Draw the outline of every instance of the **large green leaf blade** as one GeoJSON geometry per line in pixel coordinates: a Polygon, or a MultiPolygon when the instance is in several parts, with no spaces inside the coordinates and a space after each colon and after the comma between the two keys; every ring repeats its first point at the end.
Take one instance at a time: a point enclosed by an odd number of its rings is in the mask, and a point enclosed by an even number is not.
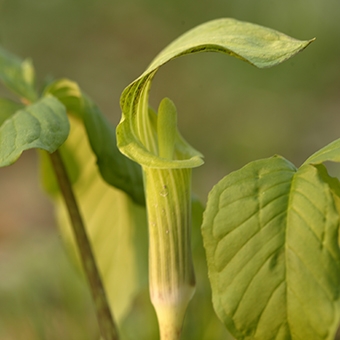
{"type": "Polygon", "coordinates": [[[65,108],[57,99],[50,96],[40,100],[37,102],[18,111],[5,121],[0,128],[0,167],[10,165],[16,161],[23,151],[34,148],[38,148],[43,149],[51,153],[64,143],[69,133],[69,124],[65,108]]]}
{"type": "Polygon", "coordinates": [[[54,96],[64,104],[68,111],[83,120],[91,147],[97,158],[97,165],[104,180],[111,185],[124,191],[130,195],[134,201],[141,205],[145,204],[142,174],[140,166],[123,155],[117,148],[115,129],[110,124],[98,107],[84,94],[76,83],[67,79],[60,79],[49,85],[45,90],[45,94],[50,94],[54,96]]]}
{"type": "Polygon", "coordinates": [[[17,94],[29,101],[32,102],[36,101],[38,97],[37,93],[35,89],[35,74],[33,66],[30,60],[22,60],[16,56],[11,54],[1,47],[0,48],[0,80],[10,89],[17,94]]]}
{"type": "Polygon", "coordinates": [[[282,62],[291,57],[308,46],[314,40],[300,41],[274,30],[253,24],[229,18],[224,18],[205,23],[185,33],[167,47],[157,56],[144,73],[127,87],[126,87],[121,96],[122,118],[117,128],[117,140],[120,151],[130,158],[142,165],[163,168],[195,167],[202,164],[201,154],[186,145],[188,157],[170,162],[157,156],[149,147],[146,133],[149,129],[148,106],[148,95],[153,77],[161,66],[175,58],[183,55],[200,52],[221,52],[241,59],[257,67],[270,67],[282,62]]]}
{"type": "MultiPolygon", "coordinates": [[[[70,136],[62,147],[62,155],[67,148],[67,153],[74,156],[63,158],[69,173],[77,172],[77,176],[73,184],[73,189],[87,229],[91,244],[105,287],[114,316],[119,326],[129,311],[137,293],[146,286],[147,276],[147,233],[145,208],[133,202],[127,194],[107,184],[101,177],[96,164],[96,159],[87,140],[85,129],[81,121],[71,116],[71,129],[70,136]]],[[[80,267],[78,253],[69,219],[68,214],[60,193],[54,192],[55,185],[51,186],[51,182],[55,181],[52,170],[47,160],[43,158],[43,174],[45,178],[45,183],[49,183],[48,191],[51,192],[52,186],[52,196],[55,206],[56,214],[61,233],[72,257],[80,267]]]]}
{"type": "Polygon", "coordinates": [[[279,156],[270,159],[257,161],[227,176],[215,186],[210,194],[202,228],[213,295],[214,308],[218,316],[237,339],[261,340],[284,339],[303,340],[301,339],[329,340],[333,339],[339,320],[340,312],[339,297],[340,271],[340,257],[338,243],[339,211],[339,182],[329,177],[323,165],[313,166],[308,164],[298,170],[290,163],[279,156]]]}

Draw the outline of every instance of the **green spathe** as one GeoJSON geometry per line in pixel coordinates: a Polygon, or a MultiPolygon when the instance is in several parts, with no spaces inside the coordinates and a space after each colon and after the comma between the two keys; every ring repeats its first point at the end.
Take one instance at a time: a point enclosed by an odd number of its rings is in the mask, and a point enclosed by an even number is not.
{"type": "Polygon", "coordinates": [[[117,141],[120,151],[130,158],[142,165],[161,168],[181,168],[195,167],[202,164],[201,154],[195,150],[181,138],[181,149],[184,153],[182,159],[171,162],[160,158],[151,151],[148,138],[151,134],[150,129],[148,99],[151,83],[153,78],[160,67],[173,59],[183,55],[200,52],[220,52],[234,56],[260,68],[271,67],[288,59],[308,46],[313,40],[303,41],[297,40],[274,30],[257,25],[228,18],[224,18],[205,23],[188,31],[165,48],[153,61],[144,73],[127,87],[123,92],[121,98],[122,117],[117,129],[117,141]]]}
{"type": "MultiPolygon", "coordinates": [[[[188,305],[195,291],[195,280],[191,252],[191,168],[158,168],[143,165],[143,170],[149,234],[149,285],[151,301],[156,311],[162,340],[176,340],[180,337],[184,316],[188,305]]],[[[161,161],[178,163],[183,155],[177,143],[180,138],[177,128],[177,109],[170,99],[164,97],[159,106],[158,115],[150,110],[149,115],[148,133],[143,134],[145,144],[161,161]]]]}

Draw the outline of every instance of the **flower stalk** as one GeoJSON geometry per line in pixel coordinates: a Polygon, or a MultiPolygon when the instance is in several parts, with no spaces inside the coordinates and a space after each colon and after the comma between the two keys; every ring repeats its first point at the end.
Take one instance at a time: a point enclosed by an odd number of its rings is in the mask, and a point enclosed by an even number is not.
{"type": "Polygon", "coordinates": [[[171,100],[166,97],[162,100],[156,113],[148,108],[147,103],[148,85],[140,94],[140,103],[134,112],[130,106],[123,106],[123,117],[117,128],[117,136],[118,146],[125,155],[142,165],[143,172],[149,231],[149,281],[150,297],[158,318],[161,340],[179,340],[186,310],[195,290],[195,278],[191,252],[191,186],[192,168],[203,164],[202,155],[188,144],[179,133],[177,127],[177,109],[171,100]]]}
{"type": "Polygon", "coordinates": [[[145,181],[145,187],[149,229],[149,282],[150,296],[158,318],[161,340],[179,340],[185,312],[195,290],[195,279],[191,253],[191,169],[150,169],[144,169],[145,181]]]}
{"type": "MultiPolygon", "coordinates": [[[[149,230],[149,285],[151,301],[155,309],[158,318],[161,340],[179,340],[186,309],[195,291],[195,278],[192,260],[191,249],[191,168],[156,168],[143,166],[149,230]]],[[[177,112],[173,103],[168,99],[164,99],[160,104],[158,111],[156,128],[158,155],[161,159],[173,160],[175,156],[175,147],[177,131],[177,112]]]]}

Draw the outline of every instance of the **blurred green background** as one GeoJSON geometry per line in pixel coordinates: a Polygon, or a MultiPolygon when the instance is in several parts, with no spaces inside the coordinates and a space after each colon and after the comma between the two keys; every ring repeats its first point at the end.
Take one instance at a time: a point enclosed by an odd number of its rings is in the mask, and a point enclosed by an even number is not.
{"type": "MultiPolygon", "coordinates": [[[[119,97],[124,87],[141,74],[158,52],[180,34],[205,21],[222,17],[232,17],[270,27],[299,39],[318,38],[305,51],[283,64],[271,69],[259,70],[238,60],[219,54],[200,54],[176,59],[162,68],[155,79],[151,93],[151,103],[155,108],[164,96],[170,97],[177,105],[180,129],[187,140],[205,155],[206,164],[194,171],[194,190],[204,203],[207,195],[213,185],[226,174],[256,159],[280,154],[299,166],[310,154],[339,137],[340,81],[340,2],[336,0],[212,0],[196,1],[176,0],[168,1],[146,0],[0,0],[0,45],[23,58],[29,57],[33,60],[38,76],[38,83],[42,85],[46,76],[67,77],[79,83],[108,117],[115,126],[120,118],[119,97]]],[[[21,339],[96,339],[97,330],[85,284],[69,262],[59,239],[53,218],[52,207],[39,186],[36,153],[29,151],[14,165],[0,170],[0,340],[21,339]]],[[[338,170],[335,166],[331,170],[335,175],[338,170]]],[[[221,339],[207,336],[207,340],[221,339]]],[[[6,92],[0,87],[0,96],[6,92]]]]}

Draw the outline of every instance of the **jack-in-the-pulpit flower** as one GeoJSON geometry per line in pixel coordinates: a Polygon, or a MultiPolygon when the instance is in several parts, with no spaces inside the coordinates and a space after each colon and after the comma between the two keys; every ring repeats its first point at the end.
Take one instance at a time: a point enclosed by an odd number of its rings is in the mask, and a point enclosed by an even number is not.
{"type": "Polygon", "coordinates": [[[142,166],[144,178],[146,200],[149,232],[149,283],[151,300],[157,314],[162,340],[169,339],[174,340],[179,338],[186,309],[195,291],[195,278],[191,253],[191,179],[192,167],[202,164],[201,154],[186,143],[177,130],[177,111],[171,100],[164,98],[159,106],[158,113],[148,110],[146,119],[142,120],[143,124],[139,125],[137,132],[146,155],[151,154],[152,163],[144,162],[148,157],[138,160],[142,166]]]}

